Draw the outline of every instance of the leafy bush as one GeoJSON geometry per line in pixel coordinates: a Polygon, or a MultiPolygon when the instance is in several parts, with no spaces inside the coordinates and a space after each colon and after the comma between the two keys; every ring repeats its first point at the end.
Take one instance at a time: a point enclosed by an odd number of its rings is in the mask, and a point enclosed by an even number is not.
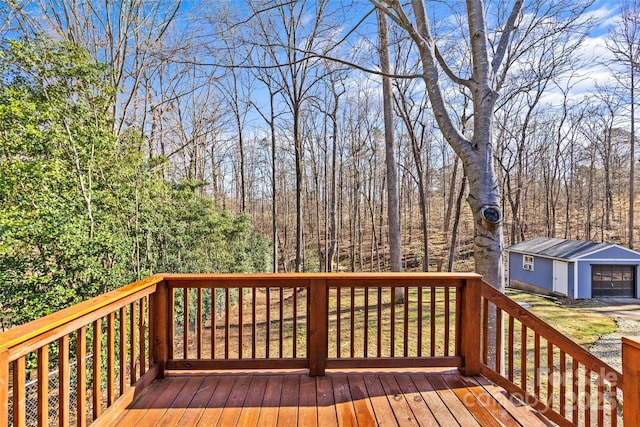
{"type": "Polygon", "coordinates": [[[253,232],[250,217],[220,211],[212,201],[198,195],[196,182],[167,183],[154,171],[162,159],[147,160],[141,149],[143,138],[134,128],[117,137],[113,132],[113,118],[109,116],[114,95],[103,66],[92,59],[87,52],[73,45],[43,40],[8,40],[0,54],[0,205],[0,309],[3,328],[26,322],[155,272],[233,272],[266,270],[270,254],[268,241],[253,232]]]}

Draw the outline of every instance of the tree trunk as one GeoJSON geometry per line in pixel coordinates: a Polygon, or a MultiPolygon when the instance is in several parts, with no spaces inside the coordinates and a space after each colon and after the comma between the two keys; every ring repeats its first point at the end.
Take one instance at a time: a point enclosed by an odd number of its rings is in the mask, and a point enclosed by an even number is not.
{"type": "MultiPolygon", "coordinates": [[[[395,153],[394,151],[393,98],[391,79],[385,76],[383,80],[383,101],[385,132],[385,144],[387,187],[387,198],[390,256],[391,271],[398,272],[402,270],[400,223],[398,184],[395,153]]],[[[380,67],[383,73],[388,74],[390,70],[389,49],[388,39],[389,35],[387,16],[378,10],[379,44],[380,67]]],[[[404,298],[404,288],[395,288],[395,303],[402,303],[404,298]]]]}
{"type": "Polygon", "coordinates": [[[635,99],[635,66],[633,61],[631,65],[630,106],[630,166],[629,189],[629,240],[628,245],[630,249],[634,249],[634,216],[635,194],[635,144],[635,99]]]}
{"type": "Polygon", "coordinates": [[[303,189],[302,160],[302,144],[299,132],[299,110],[294,109],[293,128],[294,147],[295,155],[296,197],[296,241],[295,272],[300,272],[304,270],[303,247],[304,243],[303,238],[303,202],[302,193],[303,189]]]}
{"type": "Polygon", "coordinates": [[[466,188],[466,176],[463,176],[461,182],[460,188],[458,196],[456,200],[456,209],[455,214],[454,221],[451,234],[451,243],[450,247],[447,267],[447,271],[452,272],[455,258],[455,253],[457,238],[458,228],[460,220],[461,210],[462,206],[462,202],[466,188]]]}
{"type": "Polygon", "coordinates": [[[329,235],[330,233],[329,240],[330,240],[327,257],[327,271],[329,272],[333,271],[333,265],[335,261],[337,249],[337,196],[336,198],[337,188],[336,172],[337,164],[337,149],[338,127],[337,117],[338,107],[338,96],[334,90],[334,107],[331,115],[332,127],[331,174],[330,195],[329,208],[329,235]]]}

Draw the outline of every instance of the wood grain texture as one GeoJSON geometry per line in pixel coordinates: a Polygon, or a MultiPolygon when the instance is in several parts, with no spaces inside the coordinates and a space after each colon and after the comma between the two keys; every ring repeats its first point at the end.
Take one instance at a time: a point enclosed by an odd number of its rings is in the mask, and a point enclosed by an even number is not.
{"type": "Polygon", "coordinates": [[[157,380],[131,404],[122,413],[111,425],[115,427],[135,425],[189,426],[202,425],[274,426],[281,425],[320,426],[355,425],[401,426],[472,425],[537,426],[549,425],[529,407],[509,397],[504,390],[481,377],[464,377],[454,371],[407,372],[388,371],[372,372],[328,372],[326,376],[312,377],[299,373],[252,373],[204,374],[200,373],[172,374],[161,380],[157,380]]]}

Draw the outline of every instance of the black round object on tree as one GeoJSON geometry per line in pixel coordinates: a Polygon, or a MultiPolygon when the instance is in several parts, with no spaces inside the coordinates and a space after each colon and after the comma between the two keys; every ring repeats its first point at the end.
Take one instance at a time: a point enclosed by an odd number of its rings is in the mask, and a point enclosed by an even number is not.
{"type": "Polygon", "coordinates": [[[492,224],[497,224],[501,222],[503,217],[501,209],[496,205],[484,205],[481,210],[481,215],[484,220],[492,224]]]}

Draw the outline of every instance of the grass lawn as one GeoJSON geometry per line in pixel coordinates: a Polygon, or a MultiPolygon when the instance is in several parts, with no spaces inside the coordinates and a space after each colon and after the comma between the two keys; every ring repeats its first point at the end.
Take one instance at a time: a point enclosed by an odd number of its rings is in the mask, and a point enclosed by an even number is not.
{"type": "Polygon", "coordinates": [[[528,293],[516,290],[509,289],[504,293],[519,303],[543,320],[583,347],[587,349],[602,336],[614,332],[616,328],[615,321],[610,317],[589,310],[583,306],[591,304],[590,301],[556,299],[528,293]]]}

